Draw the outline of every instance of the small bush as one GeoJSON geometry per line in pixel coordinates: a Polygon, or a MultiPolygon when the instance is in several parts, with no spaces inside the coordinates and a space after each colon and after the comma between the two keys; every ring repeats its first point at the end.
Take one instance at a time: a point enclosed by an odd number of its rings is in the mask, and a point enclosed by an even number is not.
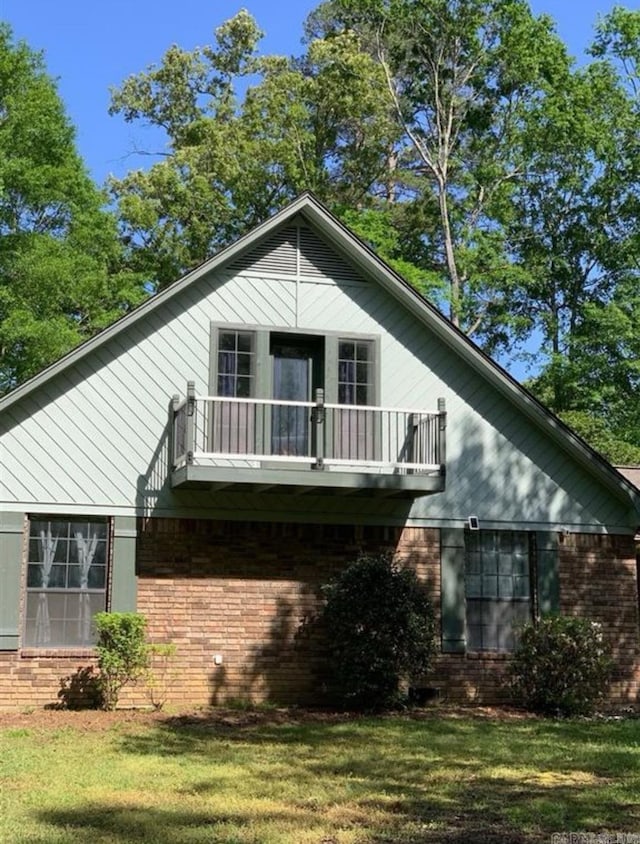
{"type": "Polygon", "coordinates": [[[511,666],[511,682],[515,698],[529,710],[550,715],[567,716],[591,714],[607,690],[612,664],[600,624],[582,618],[553,616],[541,620],[535,625],[527,625],[524,629],[511,666]]]}
{"type": "Polygon", "coordinates": [[[380,710],[395,705],[399,701],[401,684],[429,670],[435,650],[435,618],[431,603],[414,572],[399,567],[390,555],[363,555],[345,569],[335,582],[323,588],[326,602],[320,618],[327,642],[330,691],[335,700],[350,709],[380,710]]]}
{"type": "Polygon", "coordinates": [[[173,664],[177,651],[175,644],[148,644],[147,648],[148,666],[145,674],[146,692],[153,709],[159,711],[163,708],[167,700],[170,689],[175,683],[177,676],[177,670],[173,664]]]}
{"type": "Polygon", "coordinates": [[[135,613],[111,613],[103,612],[96,614],[95,619],[98,635],[97,649],[100,672],[99,679],[103,708],[107,710],[115,710],[122,688],[128,683],[134,681],[144,674],[148,667],[149,655],[147,646],[145,642],[146,620],[142,615],[135,613]]]}

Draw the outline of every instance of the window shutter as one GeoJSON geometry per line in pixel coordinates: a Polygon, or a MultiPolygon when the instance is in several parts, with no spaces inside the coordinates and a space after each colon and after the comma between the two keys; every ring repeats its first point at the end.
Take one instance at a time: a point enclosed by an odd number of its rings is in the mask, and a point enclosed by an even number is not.
{"type": "Polygon", "coordinates": [[[116,516],[114,520],[114,532],[112,556],[111,589],[111,595],[110,610],[116,612],[136,612],[137,592],[136,567],[136,543],[137,533],[135,517],[128,517],[116,516]]]}
{"type": "Polygon", "coordinates": [[[465,554],[464,529],[446,529],[440,530],[441,542],[441,606],[442,650],[446,653],[464,653],[466,649],[465,608],[465,554]]]}
{"type": "Polygon", "coordinates": [[[558,567],[558,532],[544,532],[540,531],[536,533],[537,569],[537,583],[539,612],[541,616],[557,613],[560,609],[558,567]]]}
{"type": "Polygon", "coordinates": [[[0,513],[0,650],[17,650],[19,639],[19,616],[24,528],[24,513],[0,513]]]}

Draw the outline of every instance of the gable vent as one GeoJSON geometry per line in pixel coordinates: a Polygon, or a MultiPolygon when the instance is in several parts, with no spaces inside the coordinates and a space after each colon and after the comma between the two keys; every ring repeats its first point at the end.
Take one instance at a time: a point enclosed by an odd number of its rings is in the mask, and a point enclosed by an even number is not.
{"type": "Polygon", "coordinates": [[[253,250],[235,260],[229,267],[235,271],[250,270],[254,272],[281,275],[297,275],[297,227],[292,226],[277,230],[274,234],[253,250]]]}
{"type": "Polygon", "coordinates": [[[279,229],[258,246],[244,255],[239,256],[229,265],[230,269],[237,272],[248,271],[258,274],[298,277],[298,232],[300,248],[299,273],[302,278],[325,279],[341,282],[364,282],[362,276],[311,229],[305,226],[294,225],[279,229]]]}
{"type": "Polygon", "coordinates": [[[326,278],[344,282],[362,282],[363,280],[359,273],[310,229],[306,227],[300,227],[300,275],[304,277],[321,278],[326,278]]]}

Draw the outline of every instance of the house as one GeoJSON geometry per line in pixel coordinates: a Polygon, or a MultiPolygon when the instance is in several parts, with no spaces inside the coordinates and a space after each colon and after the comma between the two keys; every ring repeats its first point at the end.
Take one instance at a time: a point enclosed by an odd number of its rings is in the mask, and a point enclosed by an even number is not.
{"type": "Polygon", "coordinates": [[[447,321],[307,193],[269,220],[0,401],[0,708],[55,703],[62,679],[93,662],[91,615],[100,610],[137,610],[147,615],[151,640],[176,644],[176,701],[204,704],[240,697],[317,703],[322,690],[309,644],[299,634],[300,620],[316,606],[319,587],[362,551],[392,550],[424,580],[441,618],[441,651],[432,676],[422,681],[452,700],[495,701],[503,693],[501,683],[518,624],[554,610],[585,615],[603,622],[617,661],[612,701],[634,701],[638,691],[638,582],[633,537],[640,520],[640,493],[447,321]]]}

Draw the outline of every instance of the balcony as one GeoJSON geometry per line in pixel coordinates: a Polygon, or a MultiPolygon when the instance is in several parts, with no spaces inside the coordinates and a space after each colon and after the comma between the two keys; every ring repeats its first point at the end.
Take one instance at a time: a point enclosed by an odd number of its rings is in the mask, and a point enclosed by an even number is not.
{"type": "Polygon", "coordinates": [[[173,488],[241,488],[246,491],[304,494],[330,494],[411,497],[443,491],[445,482],[445,449],[446,415],[443,399],[438,400],[438,412],[324,403],[323,390],[317,390],[315,403],[196,395],[193,384],[189,381],[186,398],[174,397],[172,409],[173,464],[171,481],[173,488]]]}

